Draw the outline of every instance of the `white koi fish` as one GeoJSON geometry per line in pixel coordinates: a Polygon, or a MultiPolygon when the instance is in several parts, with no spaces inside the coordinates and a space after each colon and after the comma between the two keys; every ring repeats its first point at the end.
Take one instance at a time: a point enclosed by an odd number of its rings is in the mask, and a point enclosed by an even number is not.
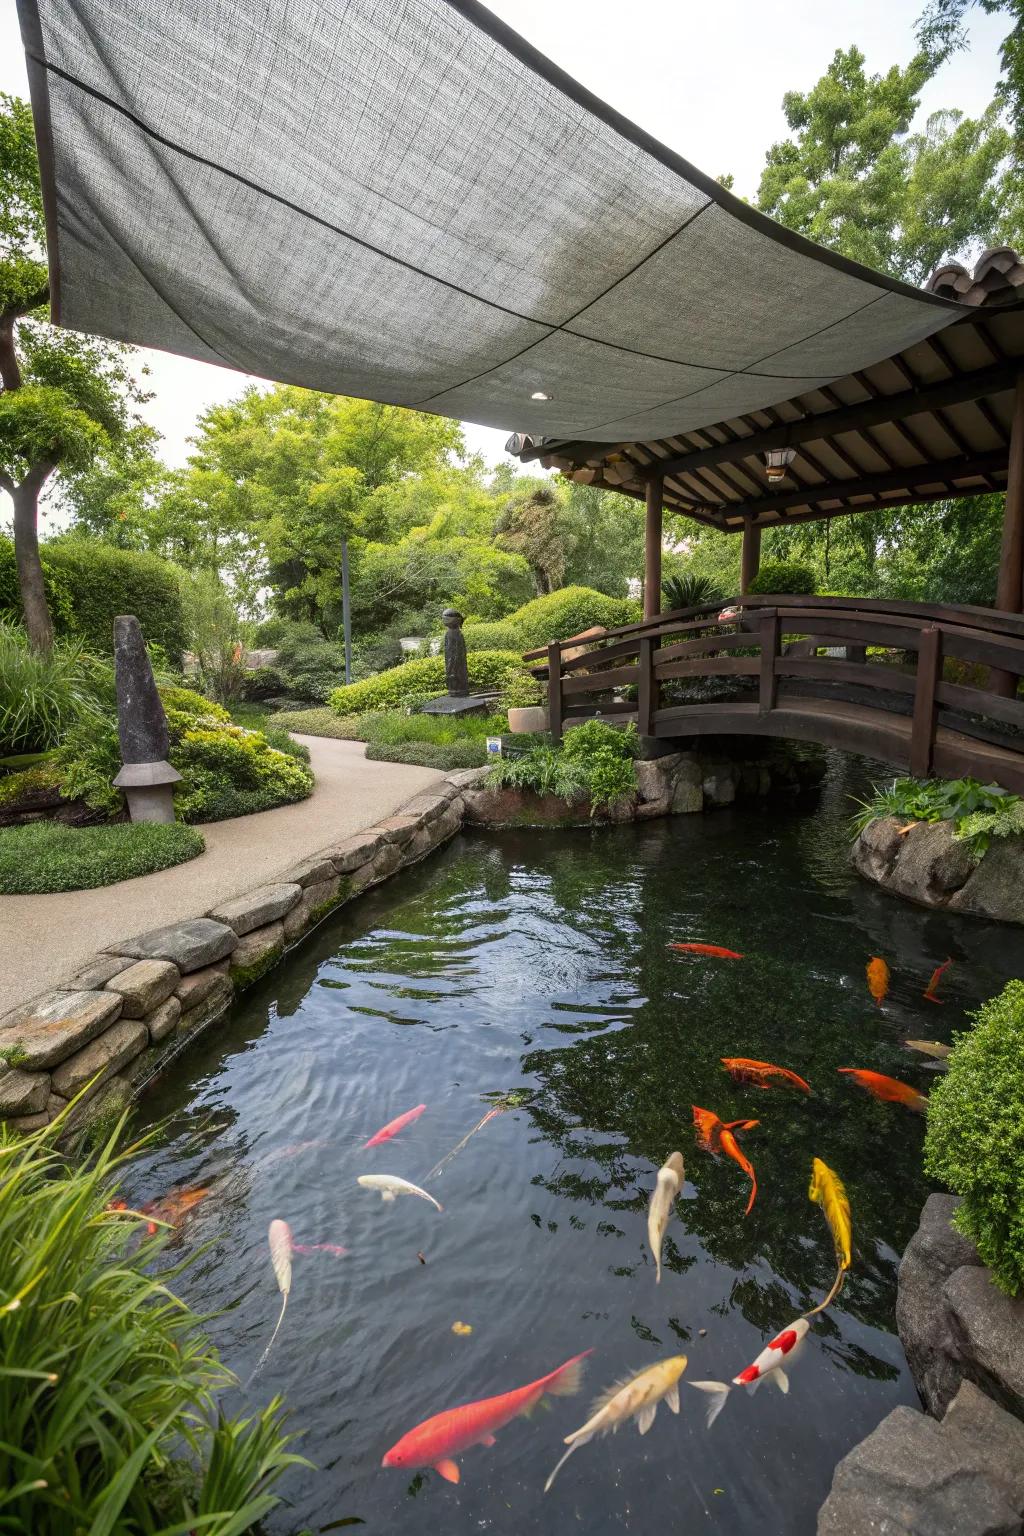
{"type": "MultiPolygon", "coordinates": [[[[789,1393],[789,1380],[783,1365],[791,1365],[802,1347],[811,1326],[804,1316],[788,1325],[767,1344],[754,1362],[733,1378],[732,1385],[745,1386],[752,1395],[763,1381],[770,1378],[783,1393],[789,1393]]],[[[724,1407],[730,1388],[729,1384],[713,1381],[692,1381],[688,1385],[712,1395],[712,1401],[708,1408],[707,1423],[709,1428],[724,1407]]]]}
{"type": "Polygon", "coordinates": [[[661,1273],[661,1256],[665,1232],[671,1215],[673,1204],[685,1175],[684,1162],[680,1152],[673,1152],[658,1171],[656,1185],[650,1199],[648,1214],[648,1238],[651,1251],[656,1263],[656,1283],[660,1283],[661,1273]]]}
{"type": "Polygon", "coordinates": [[[439,1212],[444,1209],[434,1197],[418,1186],[397,1176],[386,1174],[359,1175],[357,1183],[365,1188],[379,1190],[384,1201],[391,1202],[400,1194],[416,1196],[431,1203],[439,1212]]]}
{"type": "Polygon", "coordinates": [[[545,1484],[544,1493],[550,1489],[558,1472],[572,1453],[595,1437],[615,1432],[619,1426],[635,1416],[639,1433],[645,1435],[654,1421],[658,1403],[664,1400],[673,1413],[679,1413],[678,1381],[687,1366],[687,1356],[679,1355],[659,1362],[638,1374],[614,1384],[596,1399],[592,1406],[592,1416],[580,1429],[566,1437],[564,1442],[569,1448],[556,1465],[545,1484]]]}

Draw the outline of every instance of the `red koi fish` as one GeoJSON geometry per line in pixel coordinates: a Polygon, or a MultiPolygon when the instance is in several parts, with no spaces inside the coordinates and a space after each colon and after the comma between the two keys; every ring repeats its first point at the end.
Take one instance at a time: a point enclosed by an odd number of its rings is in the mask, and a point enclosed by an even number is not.
{"type": "Polygon", "coordinates": [[[398,1134],[421,1115],[426,1109],[426,1104],[421,1104],[399,1116],[384,1126],[363,1145],[364,1150],[378,1145],[388,1141],[398,1134]]]}
{"type": "Polygon", "coordinates": [[[745,958],[742,954],[725,947],[695,942],[677,942],[669,944],[669,948],[675,951],[709,957],[720,958],[738,959],[745,958]]]}
{"type": "Polygon", "coordinates": [[[501,1395],[463,1405],[429,1418],[404,1435],[383,1457],[381,1466],[413,1469],[431,1467],[450,1483],[460,1482],[460,1470],[453,1457],[476,1445],[492,1446],[495,1442],[495,1433],[516,1417],[528,1413],[545,1395],[566,1396],[575,1394],[580,1388],[583,1361],[592,1351],[588,1350],[571,1359],[551,1373],[527,1385],[501,1395]]]}
{"type": "Polygon", "coordinates": [[[890,969],[884,959],[873,955],[866,966],[866,974],[869,991],[877,1006],[880,1007],[889,990],[890,978],[890,969]]]}
{"type": "Polygon", "coordinates": [[[927,1107],[927,1098],[912,1086],[890,1077],[869,1070],[841,1068],[837,1069],[840,1073],[851,1076],[857,1084],[878,1099],[888,1102],[898,1103],[922,1114],[927,1107]]]}
{"type": "Polygon", "coordinates": [[[292,1252],[304,1255],[308,1255],[317,1252],[326,1252],[338,1257],[345,1256],[349,1251],[345,1248],[333,1243],[323,1243],[305,1244],[293,1242],[291,1246],[292,1252]]]}
{"type": "Polygon", "coordinates": [[[175,1190],[160,1198],[147,1202],[139,1207],[140,1213],[151,1218],[147,1225],[148,1234],[154,1234],[158,1229],[160,1222],[175,1227],[179,1225],[183,1217],[212,1192],[210,1187],[199,1187],[195,1188],[175,1190]]]}
{"type": "MultiPolygon", "coordinates": [[[[764,1379],[771,1379],[783,1393],[788,1393],[789,1381],[785,1367],[790,1366],[797,1356],[807,1336],[810,1326],[807,1318],[801,1317],[792,1322],[768,1343],[754,1362],[732,1379],[732,1386],[745,1386],[752,1395],[764,1379]]],[[[708,1409],[707,1426],[711,1426],[724,1406],[730,1389],[730,1384],[714,1381],[691,1381],[689,1385],[710,1394],[713,1399],[708,1409]]]]}
{"type": "Polygon", "coordinates": [[[927,986],[922,995],[925,1000],[941,1005],[943,1001],[937,995],[938,984],[944,973],[952,963],[952,959],[948,958],[944,963],[935,968],[927,986]]]}
{"type": "Polygon", "coordinates": [[[759,1125],[759,1120],[738,1120],[733,1122],[723,1123],[715,1113],[696,1106],[692,1106],[694,1125],[696,1129],[696,1141],[700,1148],[717,1156],[720,1151],[720,1138],[722,1130],[751,1130],[759,1125]]]}
{"type": "Polygon", "coordinates": [[[721,1058],[724,1068],[736,1082],[749,1083],[761,1089],[768,1089],[774,1081],[780,1081],[796,1087],[806,1094],[811,1094],[810,1086],[804,1079],[788,1069],[765,1062],[743,1058],[721,1058]]]}

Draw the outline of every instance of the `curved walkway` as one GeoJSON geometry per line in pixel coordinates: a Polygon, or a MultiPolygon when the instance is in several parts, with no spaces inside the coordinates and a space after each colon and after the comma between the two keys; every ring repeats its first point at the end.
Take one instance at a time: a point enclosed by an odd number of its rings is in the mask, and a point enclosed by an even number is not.
{"type": "Polygon", "coordinates": [[[317,786],[307,800],[275,810],[202,826],[208,849],[199,859],[110,887],[58,894],[0,897],[0,1013],[61,982],[107,945],[172,921],[202,914],[219,901],[273,879],[300,859],[389,816],[410,799],[444,777],[436,770],[383,762],[367,762],[360,742],[298,736],[309,747],[317,786]]]}

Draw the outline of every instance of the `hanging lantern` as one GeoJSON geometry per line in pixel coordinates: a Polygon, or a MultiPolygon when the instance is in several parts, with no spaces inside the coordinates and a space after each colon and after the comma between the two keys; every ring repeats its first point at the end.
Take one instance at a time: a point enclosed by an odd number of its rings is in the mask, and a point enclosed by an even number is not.
{"type": "Polygon", "coordinates": [[[775,484],[786,478],[788,469],[795,455],[795,449],[787,447],[767,450],[764,455],[765,460],[766,476],[769,484],[775,484]]]}

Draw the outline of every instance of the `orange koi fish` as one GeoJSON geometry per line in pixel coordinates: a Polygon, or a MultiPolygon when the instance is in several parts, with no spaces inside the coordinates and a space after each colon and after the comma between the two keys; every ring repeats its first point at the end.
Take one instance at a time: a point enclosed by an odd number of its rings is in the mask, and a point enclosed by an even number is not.
{"type": "Polygon", "coordinates": [[[744,958],[742,954],[730,949],[715,945],[693,942],[676,942],[669,944],[669,948],[675,951],[710,957],[719,958],[739,959],[744,958]]]}
{"type": "Polygon", "coordinates": [[[364,1150],[378,1145],[390,1140],[421,1115],[426,1109],[426,1104],[421,1104],[399,1116],[384,1126],[362,1145],[364,1150]]]}
{"type": "Polygon", "coordinates": [[[751,1179],[751,1190],[747,1205],[744,1212],[744,1216],[749,1215],[756,1198],[757,1190],[757,1183],[756,1176],[753,1166],[740,1149],[733,1132],[728,1126],[723,1126],[719,1139],[719,1144],[723,1153],[737,1163],[742,1170],[751,1179]]]}
{"type": "Polygon", "coordinates": [[[147,1226],[148,1233],[154,1234],[161,1222],[173,1227],[178,1226],[185,1215],[212,1192],[211,1187],[198,1187],[175,1190],[160,1198],[147,1202],[139,1207],[140,1213],[151,1218],[147,1226]]]}
{"type": "Polygon", "coordinates": [[[912,1086],[890,1077],[869,1070],[842,1068],[838,1072],[851,1076],[858,1085],[880,1100],[901,1104],[919,1113],[925,1112],[928,1098],[912,1086]]]}
{"type": "Polygon", "coordinates": [[[951,956],[942,964],[935,968],[927,986],[922,995],[925,1000],[941,1005],[943,1001],[937,995],[937,986],[944,973],[952,963],[951,956]]]}
{"type": "Polygon", "coordinates": [[[884,959],[875,956],[870,958],[866,968],[867,983],[871,995],[875,1001],[876,1006],[880,1007],[889,990],[890,976],[890,970],[884,959]]]}
{"type": "Polygon", "coordinates": [[[571,1359],[551,1373],[527,1385],[501,1395],[463,1405],[431,1417],[404,1435],[383,1457],[381,1466],[413,1469],[431,1467],[450,1483],[460,1482],[460,1470],[454,1457],[475,1445],[493,1446],[495,1433],[520,1415],[528,1414],[545,1395],[568,1396],[576,1393],[580,1386],[583,1360],[592,1352],[588,1350],[571,1359]]]}
{"type": "Polygon", "coordinates": [[[788,1069],[765,1062],[743,1058],[721,1058],[722,1063],[725,1069],[734,1080],[741,1083],[749,1083],[761,1089],[766,1089],[771,1086],[773,1081],[780,1081],[796,1087],[806,1094],[811,1094],[810,1086],[804,1079],[788,1069]]]}
{"type": "Polygon", "coordinates": [[[759,1120],[738,1120],[733,1122],[723,1123],[715,1113],[696,1106],[692,1106],[694,1125],[696,1129],[696,1141],[700,1148],[717,1156],[720,1151],[720,1138],[722,1130],[751,1130],[759,1125],[759,1120]]]}

